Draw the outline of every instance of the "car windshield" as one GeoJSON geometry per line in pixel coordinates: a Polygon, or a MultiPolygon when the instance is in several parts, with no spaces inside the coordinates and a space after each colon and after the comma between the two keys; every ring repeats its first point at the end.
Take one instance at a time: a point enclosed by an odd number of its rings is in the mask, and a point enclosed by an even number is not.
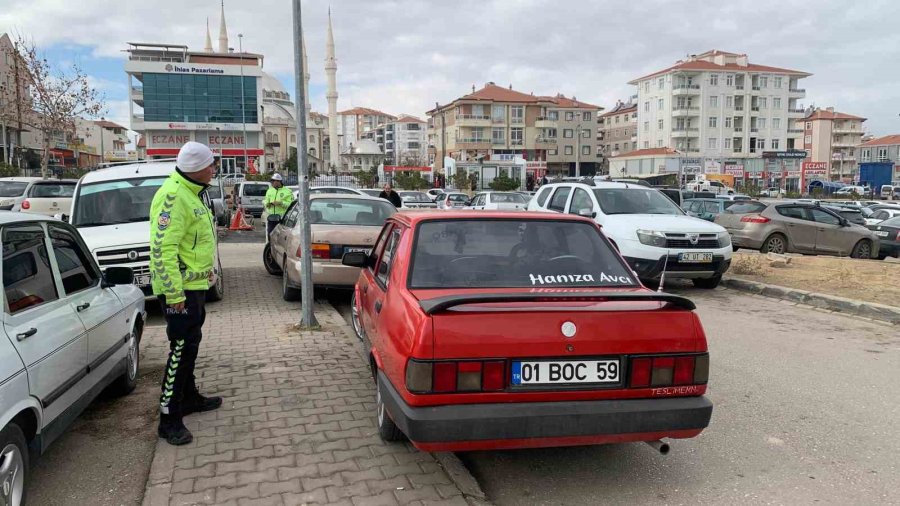
{"type": "Polygon", "coordinates": [[[877,224],[880,226],[896,227],[900,227],[900,216],[897,216],[890,218],[879,223],[877,224]]]}
{"type": "Polygon", "coordinates": [[[262,184],[245,184],[243,187],[243,195],[250,197],[264,197],[266,193],[270,186],[262,184]]]}
{"type": "Polygon", "coordinates": [[[522,204],[527,203],[525,199],[521,194],[515,193],[492,193],[491,196],[491,203],[509,203],[522,204]]]}
{"type": "Polygon", "coordinates": [[[166,177],[147,178],[107,181],[82,185],[75,199],[75,206],[71,222],[77,227],[90,227],[133,222],[148,221],[151,202],[156,192],[166,179],[166,177]]]}
{"type": "Polygon", "coordinates": [[[415,203],[422,202],[432,202],[430,198],[425,193],[421,192],[401,192],[400,195],[403,202],[411,202],[415,203]]]}
{"type": "Polygon", "coordinates": [[[17,197],[23,195],[28,186],[29,183],[25,182],[13,182],[5,181],[0,183],[0,197],[17,197]]]}
{"type": "Polygon", "coordinates": [[[605,215],[626,214],[655,214],[680,215],[684,212],[671,200],[658,191],[653,189],[629,188],[601,188],[593,190],[602,211],[605,215]]]}
{"type": "Polygon", "coordinates": [[[376,189],[361,189],[360,191],[366,194],[366,195],[373,196],[377,197],[380,196],[382,190],[376,189]]]}
{"type": "Polygon", "coordinates": [[[42,183],[33,185],[29,195],[33,198],[71,198],[74,194],[76,184],[74,183],[42,183]]]}
{"type": "Polygon", "coordinates": [[[498,220],[473,219],[466,220],[427,221],[419,225],[416,236],[410,278],[410,288],[542,288],[636,286],[635,279],[610,246],[592,224],[558,220],[538,220],[520,219],[498,220]]]}
{"type": "Polygon", "coordinates": [[[385,220],[396,212],[396,208],[388,202],[383,200],[366,200],[331,198],[310,200],[310,224],[333,225],[383,226],[385,220]]]}
{"type": "Polygon", "coordinates": [[[747,201],[734,201],[730,202],[726,202],[726,213],[733,214],[743,214],[758,213],[766,209],[767,205],[759,202],[747,201]]]}
{"type": "Polygon", "coordinates": [[[464,203],[468,201],[468,196],[464,194],[452,194],[447,197],[450,202],[464,203]]]}

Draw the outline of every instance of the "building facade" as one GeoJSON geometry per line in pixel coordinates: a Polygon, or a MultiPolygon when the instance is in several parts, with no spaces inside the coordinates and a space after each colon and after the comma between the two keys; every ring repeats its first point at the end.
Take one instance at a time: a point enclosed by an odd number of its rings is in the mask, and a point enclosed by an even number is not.
{"type": "MultiPolygon", "coordinates": [[[[276,78],[264,73],[261,81],[263,89],[262,123],[265,142],[265,156],[267,172],[281,171],[290,155],[298,146],[295,105],[290,95],[276,78]]],[[[325,142],[328,125],[327,117],[307,109],[307,133],[308,137],[307,154],[310,172],[321,173],[326,168],[325,142]]]]}
{"type": "Polygon", "coordinates": [[[341,154],[349,149],[350,144],[355,144],[359,141],[368,137],[370,133],[374,134],[379,125],[386,124],[398,119],[389,114],[369,108],[357,107],[352,109],[343,111],[337,114],[337,132],[341,154]]]}
{"type": "Polygon", "coordinates": [[[893,172],[892,181],[896,181],[900,182],[900,134],[894,134],[873,139],[862,143],[858,149],[859,162],[864,164],[875,163],[889,163],[893,164],[893,172]]]}
{"type": "Polygon", "coordinates": [[[619,101],[613,108],[598,117],[598,151],[607,157],[617,156],[623,153],[634,151],[638,149],[637,130],[637,105],[632,99],[627,102],[619,101]]]}
{"type": "Polygon", "coordinates": [[[804,116],[805,112],[800,102],[805,96],[805,90],[800,87],[800,80],[812,74],[804,72],[750,63],[747,55],[712,50],[678,62],[671,67],[631,81],[638,88],[637,115],[638,149],[669,147],[690,155],[714,159],[760,157],[764,151],[789,151],[802,148],[802,130],[795,128],[794,121],[804,116]]]}
{"type": "Polygon", "coordinates": [[[392,165],[422,166],[431,164],[427,152],[427,135],[426,122],[413,116],[402,114],[396,119],[377,126],[375,130],[365,134],[365,138],[374,140],[385,155],[385,164],[392,165]]]}
{"type": "Polygon", "coordinates": [[[341,153],[341,162],[342,166],[339,172],[346,173],[350,173],[359,171],[374,172],[383,164],[385,155],[378,146],[376,142],[370,139],[363,139],[351,144],[345,152],[341,153]]]}
{"type": "Polygon", "coordinates": [[[803,148],[808,153],[807,161],[827,163],[829,180],[849,182],[858,179],[859,169],[858,148],[862,142],[864,118],[835,111],[833,107],[810,110],[804,118],[796,120],[794,128],[803,130],[803,148]]]}
{"type": "Polygon", "coordinates": [[[137,160],[137,151],[125,149],[130,140],[128,136],[128,129],[111,121],[103,120],[91,120],[77,119],[76,124],[76,131],[75,136],[79,143],[89,148],[91,153],[98,155],[101,162],[120,162],[137,160]]]}
{"type": "Polygon", "coordinates": [[[521,158],[532,163],[531,175],[540,175],[550,169],[561,174],[575,174],[576,168],[582,174],[595,174],[597,169],[596,146],[596,118],[602,108],[560,95],[552,96],[537,96],[498,86],[490,81],[481,89],[464,96],[428,112],[428,152],[437,170],[444,169],[444,156],[460,162],[521,158]]]}

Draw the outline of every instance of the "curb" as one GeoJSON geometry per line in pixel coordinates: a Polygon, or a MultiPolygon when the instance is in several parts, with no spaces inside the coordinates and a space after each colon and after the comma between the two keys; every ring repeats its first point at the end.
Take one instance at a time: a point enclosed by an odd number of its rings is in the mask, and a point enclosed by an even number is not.
{"type": "Polygon", "coordinates": [[[721,280],[723,285],[729,288],[754,294],[811,306],[817,308],[881,321],[900,326],[900,307],[891,306],[807,291],[730,277],[726,277],[721,280]]]}

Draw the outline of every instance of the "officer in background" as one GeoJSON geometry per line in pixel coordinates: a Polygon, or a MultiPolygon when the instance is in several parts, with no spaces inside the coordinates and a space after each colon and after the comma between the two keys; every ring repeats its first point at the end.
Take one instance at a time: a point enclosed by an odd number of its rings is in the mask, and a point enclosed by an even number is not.
{"type": "Polygon", "coordinates": [[[182,445],[192,442],[193,436],[183,423],[183,417],[191,413],[218,409],[222,403],[222,397],[204,397],[198,391],[194,374],[194,369],[202,336],[201,330],[205,320],[205,297],[213,276],[213,266],[216,244],[214,218],[200,196],[216,173],[216,165],[213,154],[207,146],[196,142],[188,142],[178,152],[176,169],[156,192],[150,208],[151,269],[153,293],[158,297],[163,309],[170,349],[162,384],[158,435],[172,445],[182,445]]]}
{"type": "Polygon", "coordinates": [[[264,208],[268,212],[267,225],[267,236],[273,231],[275,226],[279,223],[282,217],[286,212],[289,205],[294,201],[293,192],[289,189],[283,186],[283,177],[278,173],[274,173],[271,178],[271,182],[272,186],[268,189],[264,198],[264,208]]]}

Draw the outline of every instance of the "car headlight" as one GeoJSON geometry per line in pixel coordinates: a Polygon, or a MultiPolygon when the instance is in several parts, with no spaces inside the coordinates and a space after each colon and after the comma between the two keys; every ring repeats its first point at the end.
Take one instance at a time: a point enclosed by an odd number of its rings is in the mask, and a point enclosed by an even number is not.
{"type": "Polygon", "coordinates": [[[666,235],[660,231],[640,230],[636,231],[639,240],[642,244],[661,248],[666,247],[666,235]]]}
{"type": "Polygon", "coordinates": [[[727,231],[725,232],[720,232],[718,235],[718,243],[719,247],[731,247],[731,239],[730,235],[727,231]]]}

